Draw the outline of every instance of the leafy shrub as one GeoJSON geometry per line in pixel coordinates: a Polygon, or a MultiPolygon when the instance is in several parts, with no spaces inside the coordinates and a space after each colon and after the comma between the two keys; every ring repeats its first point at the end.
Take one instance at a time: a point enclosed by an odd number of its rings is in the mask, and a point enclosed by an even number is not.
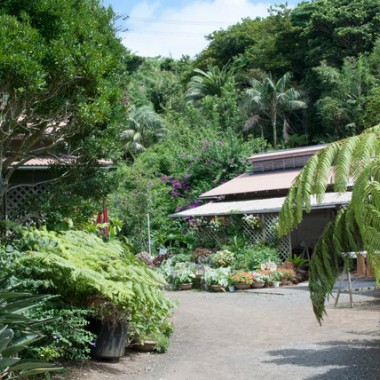
{"type": "Polygon", "coordinates": [[[191,257],[194,262],[202,264],[208,261],[209,257],[212,253],[211,249],[203,248],[198,247],[191,253],[191,257]]]}
{"type": "Polygon", "coordinates": [[[173,285],[177,286],[179,284],[183,284],[192,283],[193,280],[196,276],[196,272],[195,267],[187,266],[177,267],[182,263],[178,263],[175,267],[175,270],[173,271],[172,280],[173,285]]]}
{"type": "Polygon", "coordinates": [[[236,269],[253,270],[260,269],[261,264],[269,262],[273,262],[277,264],[281,261],[277,249],[263,245],[256,245],[254,246],[246,246],[238,257],[236,262],[234,266],[236,269]]]}
{"type": "Polygon", "coordinates": [[[152,263],[153,267],[159,267],[159,266],[170,258],[170,256],[167,252],[166,254],[159,255],[154,257],[152,263]]]}
{"type": "Polygon", "coordinates": [[[176,254],[178,255],[173,255],[171,260],[172,264],[172,265],[176,265],[178,263],[183,263],[187,262],[187,263],[191,261],[191,259],[190,255],[184,254],[176,254]]]}
{"type": "Polygon", "coordinates": [[[67,305],[53,299],[29,312],[28,315],[36,319],[54,319],[40,327],[44,337],[30,350],[34,357],[44,360],[49,361],[57,359],[76,360],[85,360],[90,358],[91,346],[95,344],[96,336],[87,330],[86,327],[89,323],[87,318],[91,315],[90,310],[67,305]]]}
{"type": "Polygon", "coordinates": [[[226,249],[218,251],[216,253],[211,256],[210,261],[212,265],[213,266],[217,268],[220,267],[228,267],[232,265],[235,258],[235,257],[234,253],[226,249]]]}

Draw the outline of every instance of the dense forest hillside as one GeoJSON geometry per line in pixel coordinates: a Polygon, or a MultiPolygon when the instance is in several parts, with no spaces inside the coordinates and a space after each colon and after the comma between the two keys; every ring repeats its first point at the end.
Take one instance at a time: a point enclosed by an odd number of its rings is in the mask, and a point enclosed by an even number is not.
{"type": "Polygon", "coordinates": [[[328,142],[358,133],[380,121],[378,110],[380,105],[380,0],[317,0],[312,2],[302,2],[292,10],[283,5],[271,8],[268,18],[244,18],[238,23],[224,30],[218,30],[207,36],[209,45],[193,60],[185,56],[178,60],[168,58],[144,59],[135,57],[129,79],[125,128],[122,136],[125,166],[121,169],[123,182],[121,187],[113,198],[114,212],[125,221],[125,232],[141,249],[146,241],[146,214],[151,215],[156,247],[180,241],[182,236],[179,222],[168,220],[167,215],[183,208],[192,207],[201,193],[245,171],[244,158],[258,151],[328,142]]]}

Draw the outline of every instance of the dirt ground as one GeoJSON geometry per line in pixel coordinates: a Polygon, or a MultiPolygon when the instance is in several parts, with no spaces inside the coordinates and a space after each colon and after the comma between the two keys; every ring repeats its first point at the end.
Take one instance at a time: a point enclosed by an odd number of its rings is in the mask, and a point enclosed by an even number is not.
{"type": "Polygon", "coordinates": [[[354,294],[354,308],[349,308],[348,295],[342,294],[337,308],[333,307],[332,299],[328,306],[328,315],[320,327],[313,314],[307,286],[299,285],[277,289],[263,289],[232,293],[211,293],[195,291],[171,292],[167,295],[179,302],[173,318],[175,329],[168,352],[164,354],[134,353],[130,352],[116,364],[95,362],[77,368],[64,378],[70,380],[211,380],[280,379],[284,380],[315,379],[338,380],[360,379],[371,380],[380,379],[380,351],[379,328],[380,292],[376,291],[354,294]]]}

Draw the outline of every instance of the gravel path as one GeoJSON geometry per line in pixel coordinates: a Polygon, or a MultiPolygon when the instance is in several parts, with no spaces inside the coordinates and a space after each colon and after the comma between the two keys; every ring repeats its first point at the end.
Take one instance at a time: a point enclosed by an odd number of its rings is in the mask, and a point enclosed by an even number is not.
{"type": "Polygon", "coordinates": [[[380,379],[380,361],[379,326],[380,294],[376,292],[354,294],[354,308],[348,308],[348,294],[342,295],[337,308],[333,307],[332,302],[328,307],[328,314],[322,326],[318,324],[313,314],[307,286],[296,286],[286,288],[253,290],[234,293],[211,293],[195,291],[172,292],[167,295],[180,303],[173,317],[176,330],[171,340],[171,346],[166,354],[130,353],[116,364],[93,363],[90,367],[80,368],[69,379],[110,380],[211,380],[279,379],[285,380],[304,379],[329,379],[338,380],[360,379],[371,380],[380,379]]]}

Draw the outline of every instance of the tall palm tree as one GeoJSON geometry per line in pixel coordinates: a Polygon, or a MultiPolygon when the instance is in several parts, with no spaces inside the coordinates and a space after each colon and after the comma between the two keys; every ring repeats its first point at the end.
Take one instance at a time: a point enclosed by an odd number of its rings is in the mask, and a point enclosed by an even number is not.
{"type": "Polygon", "coordinates": [[[366,250],[370,264],[375,273],[377,281],[380,277],[380,129],[380,125],[366,130],[362,134],[344,139],[330,144],[309,160],[290,189],[280,213],[280,234],[286,235],[302,221],[303,211],[310,212],[310,197],[315,196],[321,201],[326,191],[328,181],[332,168],[335,172],[335,179],[334,190],[342,193],[346,191],[349,183],[353,183],[352,188],[352,198],[347,207],[340,209],[333,221],[328,224],[315,247],[310,264],[309,277],[309,283],[311,298],[317,320],[321,321],[325,312],[325,302],[328,295],[332,293],[333,287],[339,274],[339,261],[345,258],[344,252],[361,251],[366,250]]]}
{"type": "Polygon", "coordinates": [[[196,102],[202,99],[207,96],[221,96],[223,87],[232,77],[232,72],[227,69],[227,65],[220,69],[216,66],[213,67],[209,67],[207,72],[200,69],[193,69],[198,74],[193,76],[188,84],[187,91],[185,95],[188,102],[196,102]]]}
{"type": "Polygon", "coordinates": [[[133,107],[130,112],[127,118],[127,127],[123,132],[121,137],[125,141],[127,153],[128,153],[134,158],[136,154],[144,150],[155,142],[165,134],[165,124],[163,119],[156,113],[151,105],[144,105],[139,107],[133,107]]]}
{"type": "Polygon", "coordinates": [[[282,117],[283,121],[283,137],[287,143],[289,124],[285,116],[287,111],[292,111],[306,108],[307,107],[306,103],[300,100],[301,94],[293,88],[287,88],[287,84],[291,78],[291,73],[285,73],[276,83],[270,74],[261,81],[254,79],[250,81],[251,88],[246,90],[247,102],[250,107],[253,107],[255,113],[252,119],[256,122],[259,120],[257,116],[261,116],[262,115],[269,118],[272,126],[273,138],[273,146],[277,148],[277,122],[279,117],[282,117]]]}

